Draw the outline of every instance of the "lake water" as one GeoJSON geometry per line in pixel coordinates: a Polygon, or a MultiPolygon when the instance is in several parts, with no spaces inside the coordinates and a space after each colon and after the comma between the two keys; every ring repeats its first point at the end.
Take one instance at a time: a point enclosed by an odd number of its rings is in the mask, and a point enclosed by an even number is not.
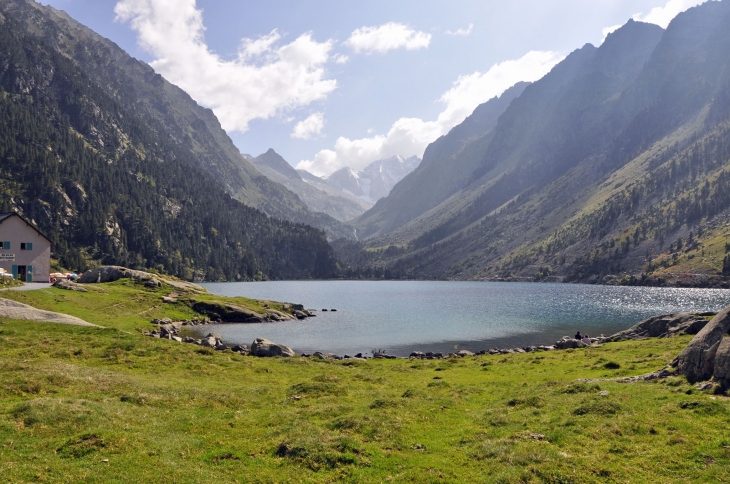
{"type": "Polygon", "coordinates": [[[374,349],[384,349],[390,354],[406,356],[413,350],[449,352],[460,349],[475,351],[494,347],[507,348],[530,345],[551,344],[564,335],[573,335],[578,330],[593,336],[613,334],[651,316],[684,311],[718,311],[730,304],[730,290],[598,286],[590,285],[524,283],[390,281],[287,281],[283,282],[209,283],[203,284],[213,294],[298,303],[316,311],[317,317],[298,322],[214,325],[203,330],[218,332],[228,344],[250,344],[257,336],[290,346],[299,353],[320,351],[338,354],[370,353],[374,349]],[[321,312],[324,308],[338,311],[321,312]]]}

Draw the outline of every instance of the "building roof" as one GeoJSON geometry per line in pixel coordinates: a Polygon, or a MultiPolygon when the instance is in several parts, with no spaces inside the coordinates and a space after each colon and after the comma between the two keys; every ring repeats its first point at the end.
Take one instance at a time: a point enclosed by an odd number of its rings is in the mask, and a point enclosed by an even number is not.
{"type": "Polygon", "coordinates": [[[0,225],[6,220],[12,216],[16,216],[26,223],[26,225],[30,227],[37,232],[38,235],[46,239],[50,244],[51,240],[41,232],[31,223],[19,214],[15,212],[11,212],[7,213],[0,213],[0,225]]]}

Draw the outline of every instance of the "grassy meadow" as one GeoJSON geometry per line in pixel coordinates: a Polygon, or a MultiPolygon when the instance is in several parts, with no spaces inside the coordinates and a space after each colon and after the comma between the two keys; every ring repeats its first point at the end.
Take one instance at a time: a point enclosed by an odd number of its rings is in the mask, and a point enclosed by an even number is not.
{"type": "MultiPolygon", "coordinates": [[[[679,353],[691,337],[615,343],[589,349],[423,361],[405,360],[329,361],[306,359],[260,359],[142,336],[152,317],[190,318],[196,315],[185,302],[161,305],[162,289],[147,289],[128,281],[101,285],[92,293],[79,293],[55,289],[9,294],[11,298],[39,307],[66,312],[101,325],[103,329],[4,320],[0,325],[0,474],[2,482],[177,483],[258,482],[429,482],[542,483],[623,482],[726,482],[730,480],[730,398],[697,391],[682,378],[673,378],[653,383],[582,382],[578,380],[642,374],[663,367],[679,353]]],[[[263,302],[239,299],[253,307],[263,302]]]]}

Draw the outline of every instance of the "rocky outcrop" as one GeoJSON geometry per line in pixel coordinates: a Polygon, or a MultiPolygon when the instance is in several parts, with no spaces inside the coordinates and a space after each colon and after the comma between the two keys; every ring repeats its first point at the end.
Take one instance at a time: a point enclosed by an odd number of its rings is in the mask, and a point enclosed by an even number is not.
{"type": "Polygon", "coordinates": [[[219,321],[227,323],[259,323],[267,320],[266,316],[255,312],[243,307],[235,305],[216,302],[198,301],[193,305],[193,309],[197,312],[206,316],[215,321],[219,321]]]}
{"type": "Polygon", "coordinates": [[[119,266],[101,266],[87,271],[79,278],[78,282],[83,284],[94,283],[104,283],[113,282],[123,278],[130,278],[140,282],[145,282],[158,279],[154,275],[143,271],[139,271],[126,268],[119,266]]]}
{"type": "Polygon", "coordinates": [[[730,388],[730,337],[724,337],[721,341],[716,352],[713,373],[713,380],[722,385],[723,388],[730,388]]]}
{"type": "Polygon", "coordinates": [[[628,329],[615,334],[604,340],[613,342],[620,341],[641,339],[651,337],[669,337],[677,335],[686,334],[696,335],[708,323],[707,319],[698,314],[688,313],[679,313],[652,317],[640,322],[628,329]]]}
{"type": "Polygon", "coordinates": [[[730,306],[714,317],[692,340],[673,363],[679,373],[685,375],[690,382],[700,381],[709,379],[715,375],[715,368],[718,352],[724,366],[718,369],[718,375],[722,374],[727,365],[728,345],[723,339],[730,330],[730,306]],[[722,354],[718,351],[722,345],[722,354]]]}
{"type": "Polygon", "coordinates": [[[59,279],[52,285],[55,287],[66,290],[70,290],[80,292],[88,292],[88,290],[81,285],[71,281],[67,279],[59,279]]]}
{"type": "Polygon", "coordinates": [[[98,327],[98,326],[87,322],[79,318],[55,312],[40,310],[24,304],[5,299],[0,299],[0,318],[45,322],[83,326],[98,327]]]}
{"type": "Polygon", "coordinates": [[[258,338],[251,344],[251,355],[262,357],[293,357],[297,355],[291,348],[285,345],[277,344],[263,338],[258,338]]]}
{"type": "Polygon", "coordinates": [[[566,336],[562,339],[558,341],[554,345],[556,349],[569,349],[582,348],[588,346],[580,340],[572,338],[566,336]]]}

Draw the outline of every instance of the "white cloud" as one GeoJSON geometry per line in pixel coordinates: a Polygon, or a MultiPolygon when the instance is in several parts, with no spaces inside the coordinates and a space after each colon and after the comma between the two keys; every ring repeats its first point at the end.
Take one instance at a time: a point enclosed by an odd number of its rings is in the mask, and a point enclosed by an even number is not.
{"type": "Polygon", "coordinates": [[[358,53],[362,52],[371,53],[375,52],[384,53],[390,50],[401,48],[405,48],[408,50],[415,50],[428,47],[431,39],[431,34],[414,30],[403,24],[391,22],[377,27],[364,27],[354,30],[350,37],[344,44],[349,46],[358,53]]]}
{"type": "Polygon", "coordinates": [[[322,112],[318,112],[311,115],[304,120],[297,123],[291,135],[292,138],[295,138],[307,140],[319,135],[324,127],[324,116],[322,112]]]}
{"type": "Polygon", "coordinates": [[[448,30],[444,32],[448,35],[457,36],[461,36],[465,37],[470,35],[472,31],[474,25],[470,23],[467,29],[459,29],[455,31],[448,30]]]}
{"type": "Polygon", "coordinates": [[[426,121],[416,118],[400,118],[395,122],[387,133],[354,140],[342,137],[336,140],[334,148],[319,151],[312,160],[303,160],[296,167],[320,175],[328,174],[346,166],[359,171],[373,161],[398,155],[409,157],[415,155],[422,156],[427,145],[446,133],[453,127],[462,122],[479,105],[496,96],[500,95],[508,88],[521,81],[534,81],[541,78],[563,59],[563,55],[553,52],[531,51],[520,59],[507,61],[494,65],[485,73],[478,72],[458,78],[450,89],[438,100],[446,106],[435,121],[426,121]]]}
{"type": "Polygon", "coordinates": [[[324,66],[330,57],[332,41],[316,42],[310,33],[303,34],[289,44],[278,46],[281,36],[276,30],[258,39],[242,39],[237,59],[228,61],[211,52],[205,43],[202,11],[196,7],[196,0],[119,0],[114,9],[118,20],[129,22],[138,35],[138,42],[156,58],[151,64],[154,69],[168,80],[182,88],[201,104],[213,109],[224,129],[245,132],[252,119],[266,119],[286,111],[304,106],[327,97],[337,86],[336,80],[326,78],[324,66]]]}
{"type": "Polygon", "coordinates": [[[662,7],[654,7],[648,14],[638,13],[633,16],[633,20],[656,24],[666,29],[669,24],[674,17],[690,8],[705,2],[705,0],[670,0],[662,7]]]}
{"type": "Polygon", "coordinates": [[[341,54],[335,54],[337,55],[333,56],[333,61],[338,64],[344,64],[348,62],[349,60],[349,56],[341,54]]]}
{"type": "Polygon", "coordinates": [[[602,43],[605,41],[609,34],[611,34],[623,26],[619,24],[620,25],[616,25],[608,27],[604,27],[602,30],[603,40],[602,38],[602,43]]]}

